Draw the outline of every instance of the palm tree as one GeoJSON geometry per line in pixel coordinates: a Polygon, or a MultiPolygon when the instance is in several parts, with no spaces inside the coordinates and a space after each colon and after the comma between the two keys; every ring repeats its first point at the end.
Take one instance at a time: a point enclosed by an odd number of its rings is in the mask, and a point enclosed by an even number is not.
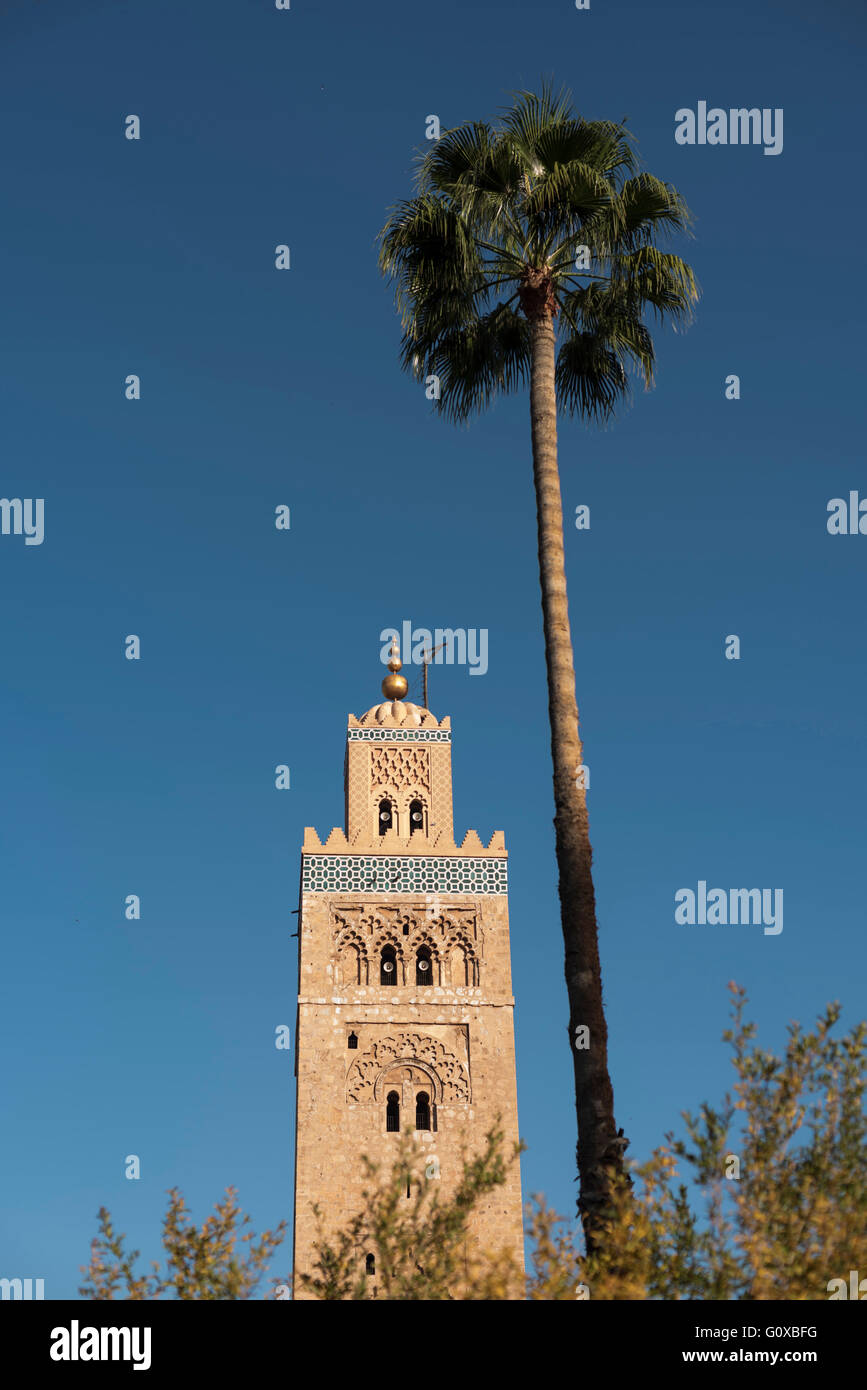
{"type": "Polygon", "coordinates": [[[567,600],[561,496],[557,457],[557,410],[603,421],[628,394],[627,365],[653,384],[654,348],[645,315],[687,322],[699,292],[688,264],[654,244],[661,236],[688,229],[691,214],[675,188],[638,169],[633,140],[623,123],[584,120],[571,110],[571,97],[545,86],[540,95],[521,92],[496,126],[474,121],[444,133],[420,162],[415,196],[394,206],[380,236],[380,267],[393,283],[402,325],[401,365],[418,381],[426,381],[437,411],[461,423],[503,394],[528,384],[553,766],[556,847],[578,1129],[579,1212],[590,1249],[608,1206],[612,1173],[623,1173],[626,1141],[616,1127],[608,1062],[588,821],[567,600]]]}

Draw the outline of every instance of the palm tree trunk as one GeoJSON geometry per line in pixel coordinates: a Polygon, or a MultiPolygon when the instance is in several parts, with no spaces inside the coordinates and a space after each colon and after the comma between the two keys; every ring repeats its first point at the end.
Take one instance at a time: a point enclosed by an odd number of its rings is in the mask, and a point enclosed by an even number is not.
{"type": "Polygon", "coordinates": [[[554,783],[556,848],[569,1010],[569,1046],[573,1061],[578,1132],[577,1159],[580,1182],[579,1209],[588,1252],[598,1248],[597,1229],[608,1205],[610,1173],[623,1170],[624,1141],[617,1136],[607,1057],[607,1029],[603,1008],[597,926],[585,788],[577,770],[583,765],[566,588],[562,506],[557,454],[554,321],[550,300],[527,295],[524,302],[531,329],[531,428],[538,529],[538,546],[548,685],[554,783]],[[589,1046],[576,1048],[576,1031],[583,1024],[589,1029],[589,1046]]]}

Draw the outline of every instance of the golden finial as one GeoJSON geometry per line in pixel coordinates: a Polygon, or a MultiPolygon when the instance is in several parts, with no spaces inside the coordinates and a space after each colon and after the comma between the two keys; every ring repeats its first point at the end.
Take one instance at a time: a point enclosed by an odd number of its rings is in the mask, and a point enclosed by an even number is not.
{"type": "Polygon", "coordinates": [[[390,674],[385,677],[382,682],[382,692],[386,699],[392,701],[401,699],[406,695],[408,688],[408,680],[402,675],[398,674],[402,665],[399,653],[398,640],[396,634],[392,641],[390,657],[388,664],[390,674]]]}

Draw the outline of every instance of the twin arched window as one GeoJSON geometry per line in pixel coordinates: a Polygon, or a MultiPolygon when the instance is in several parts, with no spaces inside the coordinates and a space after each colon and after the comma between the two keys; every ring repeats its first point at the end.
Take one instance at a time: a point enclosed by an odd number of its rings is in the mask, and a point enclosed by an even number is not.
{"type": "MultiPolygon", "coordinates": [[[[388,945],[382,948],[380,959],[380,985],[385,986],[395,986],[398,982],[398,965],[395,947],[388,945]]],[[[433,961],[430,948],[423,946],[418,949],[416,956],[415,981],[417,986],[428,986],[433,984],[433,961]]]]}
{"type": "MultiPolygon", "coordinates": [[[[421,1091],[416,1097],[415,1129],[421,1131],[430,1131],[432,1127],[432,1115],[430,1097],[429,1092],[421,1091]]],[[[400,1133],[400,1099],[397,1091],[389,1091],[386,1100],[386,1132],[400,1133]]]]}
{"type": "MultiPolygon", "coordinates": [[[[378,827],[380,836],[384,836],[387,831],[395,826],[395,814],[393,804],[387,797],[379,801],[378,816],[378,827]]],[[[423,803],[416,799],[409,804],[409,828],[410,834],[424,831],[425,820],[423,803]]]]}

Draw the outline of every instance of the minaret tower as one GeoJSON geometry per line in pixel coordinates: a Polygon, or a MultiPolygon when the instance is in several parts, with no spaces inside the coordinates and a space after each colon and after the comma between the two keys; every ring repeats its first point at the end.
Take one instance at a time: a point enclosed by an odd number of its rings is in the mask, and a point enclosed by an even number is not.
{"type": "MultiPolygon", "coordinates": [[[[343,1228],[358,1210],[367,1180],[360,1158],[365,1153],[390,1175],[399,1131],[414,1131],[431,1181],[442,1183],[442,1197],[453,1189],[462,1171],[462,1155],[479,1153],[498,1113],[509,1153],[518,1135],[507,890],[507,856],[502,832],[495,832],[486,847],[471,829],[457,845],[453,829],[450,720],[404,700],[407,687],[395,641],[382,690],[386,700],[348,722],[345,770],[345,828],[334,828],[323,844],[314,829],[306,828],[302,852],[296,1064],[297,1092],[294,1269],[312,1273],[317,1226],[311,1206],[319,1205],[329,1234],[343,1228]]],[[[494,1190],[476,1217],[469,1242],[477,1251],[510,1248],[522,1264],[522,1216],[520,1180],[516,1162],[505,1185],[494,1190]]]]}

